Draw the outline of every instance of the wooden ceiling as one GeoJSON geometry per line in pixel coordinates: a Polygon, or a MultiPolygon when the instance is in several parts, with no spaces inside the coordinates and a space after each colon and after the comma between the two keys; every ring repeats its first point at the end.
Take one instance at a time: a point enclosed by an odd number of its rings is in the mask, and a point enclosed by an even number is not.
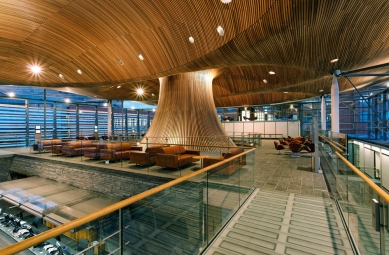
{"type": "MultiPolygon", "coordinates": [[[[216,107],[264,104],[315,97],[322,89],[329,94],[332,80],[330,71],[336,69],[345,71],[389,62],[389,0],[356,1],[344,0],[233,0],[227,5],[218,0],[117,0],[113,1],[93,0],[0,0],[0,85],[17,85],[36,86],[72,92],[107,99],[150,101],[157,101],[159,90],[158,78],[181,73],[216,68],[223,71],[213,82],[213,93],[216,107]],[[35,64],[43,68],[39,75],[33,75],[28,67],[35,64]],[[136,97],[135,89],[139,87],[144,88],[146,92],[143,98],[136,97]],[[216,29],[220,25],[224,30],[224,36],[220,36],[216,29]],[[335,64],[329,61],[335,58],[340,59],[335,64]],[[188,42],[191,35],[195,43],[188,42]],[[83,74],[76,73],[79,68],[83,74]],[[140,53],[145,59],[138,58],[140,53]],[[273,76],[268,71],[275,71],[273,76]]],[[[386,81],[382,77],[350,78],[359,87],[386,81]]],[[[340,91],[347,90],[352,87],[344,78],[340,78],[340,91]]],[[[371,72],[389,73],[388,66],[371,72]]]]}

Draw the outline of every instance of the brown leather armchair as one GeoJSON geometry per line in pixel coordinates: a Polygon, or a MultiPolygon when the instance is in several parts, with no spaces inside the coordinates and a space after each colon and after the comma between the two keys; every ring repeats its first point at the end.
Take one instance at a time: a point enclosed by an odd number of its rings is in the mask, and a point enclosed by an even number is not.
{"type": "Polygon", "coordinates": [[[100,159],[104,160],[115,161],[129,158],[130,151],[133,150],[137,151],[142,150],[142,147],[138,147],[132,148],[130,142],[115,142],[111,143],[108,143],[106,149],[100,149],[100,159]]]}
{"type": "MultiPolygon", "coordinates": [[[[215,173],[223,175],[232,175],[235,171],[239,170],[242,166],[246,165],[246,155],[243,155],[243,156],[225,163],[220,166],[219,166],[214,169],[208,171],[212,174],[215,173]]],[[[244,150],[242,147],[238,147],[233,149],[226,153],[223,153],[221,157],[215,158],[204,158],[203,161],[203,167],[207,167],[211,165],[225,160],[239,154],[244,152],[244,150]]]]}
{"type": "Polygon", "coordinates": [[[130,156],[130,163],[134,163],[137,165],[149,165],[149,166],[156,163],[156,157],[157,153],[161,150],[159,149],[166,146],[164,145],[158,145],[156,146],[151,146],[147,148],[146,148],[145,152],[139,151],[130,151],[129,158],[130,156]]]}
{"type": "Polygon", "coordinates": [[[278,150],[279,153],[277,154],[280,155],[281,154],[280,150],[287,149],[283,146],[285,145],[280,144],[279,145],[277,141],[274,141],[274,145],[276,150],[278,150]]]}

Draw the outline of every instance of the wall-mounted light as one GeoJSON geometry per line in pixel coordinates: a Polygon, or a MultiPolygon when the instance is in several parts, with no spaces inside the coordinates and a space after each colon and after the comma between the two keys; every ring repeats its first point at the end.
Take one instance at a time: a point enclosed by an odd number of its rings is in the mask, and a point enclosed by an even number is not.
{"type": "Polygon", "coordinates": [[[65,98],[64,102],[66,103],[70,103],[70,99],[69,98],[65,98]]]}

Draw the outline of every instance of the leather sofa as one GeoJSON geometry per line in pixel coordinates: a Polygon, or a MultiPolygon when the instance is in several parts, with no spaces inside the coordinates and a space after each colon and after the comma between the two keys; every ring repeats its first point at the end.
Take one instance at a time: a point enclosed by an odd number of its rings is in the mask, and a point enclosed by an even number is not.
{"type": "Polygon", "coordinates": [[[48,139],[50,140],[45,140],[37,141],[33,146],[33,151],[46,152],[52,151],[54,145],[55,146],[62,145],[62,143],[63,143],[61,139],[48,139]]]}
{"type": "MultiPolygon", "coordinates": [[[[235,171],[239,170],[242,166],[246,165],[246,155],[242,155],[242,157],[237,158],[219,166],[214,169],[210,170],[209,169],[209,173],[214,174],[226,175],[231,176],[235,171]]],[[[209,166],[213,164],[221,162],[227,159],[242,153],[245,151],[242,147],[238,147],[233,149],[226,153],[223,153],[222,156],[215,158],[204,158],[203,161],[203,166],[204,168],[209,166]]]]}
{"type": "Polygon", "coordinates": [[[111,143],[107,143],[106,145],[108,147],[104,149],[100,149],[100,159],[104,160],[115,161],[124,159],[128,159],[130,154],[130,151],[141,151],[143,147],[131,147],[131,143],[129,142],[115,142],[111,143]]]}
{"type": "Polygon", "coordinates": [[[76,156],[83,155],[85,150],[96,147],[96,146],[92,141],[88,140],[77,140],[79,141],[74,141],[68,142],[62,146],[62,153],[63,155],[72,156],[76,156]]]}
{"type": "Polygon", "coordinates": [[[147,165],[149,166],[156,163],[156,156],[162,147],[167,147],[164,145],[159,145],[155,146],[151,146],[147,148],[146,148],[145,152],[139,151],[130,151],[130,156],[129,154],[130,159],[130,163],[134,163],[137,165],[147,165]]]}
{"type": "Polygon", "coordinates": [[[106,142],[104,143],[94,143],[95,147],[89,147],[84,149],[84,157],[86,157],[92,159],[100,159],[100,150],[103,149],[107,149],[107,144],[110,144],[106,142]]]}
{"type": "Polygon", "coordinates": [[[164,147],[160,148],[159,151],[156,156],[156,165],[158,166],[178,169],[178,168],[188,164],[197,161],[192,158],[194,156],[198,156],[200,155],[200,151],[196,150],[186,150],[183,146],[175,145],[177,146],[164,147]]]}

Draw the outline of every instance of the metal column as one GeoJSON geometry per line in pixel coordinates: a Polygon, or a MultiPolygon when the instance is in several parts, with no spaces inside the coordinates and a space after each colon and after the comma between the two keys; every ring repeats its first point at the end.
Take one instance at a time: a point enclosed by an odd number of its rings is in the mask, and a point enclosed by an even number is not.
{"type": "Polygon", "coordinates": [[[326,102],[325,97],[323,94],[321,97],[321,128],[322,130],[326,130],[326,102]]]}
{"type": "Polygon", "coordinates": [[[335,70],[333,74],[333,80],[331,90],[331,128],[332,132],[340,133],[339,132],[339,92],[338,81],[337,77],[340,73],[340,70],[335,70]]]}
{"type": "Polygon", "coordinates": [[[112,136],[113,135],[112,132],[112,120],[113,122],[112,113],[112,108],[111,104],[112,102],[113,101],[109,100],[107,106],[107,119],[108,117],[107,124],[107,128],[108,136],[112,136]]]}
{"type": "Polygon", "coordinates": [[[43,130],[44,128],[43,133],[43,139],[46,139],[46,89],[44,89],[44,121],[43,125],[44,123],[43,130]]]}

